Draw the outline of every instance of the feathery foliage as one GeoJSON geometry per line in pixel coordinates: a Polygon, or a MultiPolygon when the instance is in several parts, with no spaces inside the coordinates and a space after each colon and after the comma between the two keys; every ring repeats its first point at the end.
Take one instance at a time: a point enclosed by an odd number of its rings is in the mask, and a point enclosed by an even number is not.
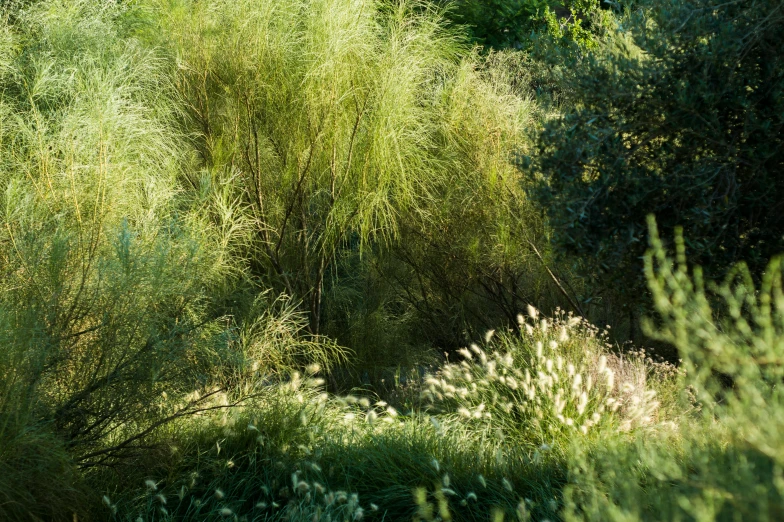
{"type": "MultiPolygon", "coordinates": [[[[541,281],[541,265],[529,245],[546,252],[541,222],[519,189],[520,174],[510,166],[510,151],[527,143],[526,131],[535,124],[536,110],[525,87],[511,87],[519,65],[511,54],[484,58],[469,52],[461,38],[444,28],[440,10],[421,3],[380,4],[372,1],[282,0],[261,5],[232,2],[181,2],[165,22],[178,54],[178,88],[209,176],[228,185],[254,230],[248,254],[252,273],[277,290],[302,302],[309,315],[311,333],[327,333],[350,345],[360,360],[385,366],[385,347],[398,342],[420,350],[423,342],[455,347],[465,329],[489,327],[501,318],[512,322],[522,303],[549,293],[541,281]],[[398,333],[379,338],[378,319],[398,333]],[[536,287],[535,295],[520,296],[517,286],[536,287]],[[373,354],[365,345],[369,336],[380,347],[373,354]],[[473,293],[481,296],[478,305],[465,298],[473,293]],[[423,324],[434,333],[421,337],[423,324]]],[[[193,192],[200,192],[201,179],[186,179],[193,192]]]]}
{"type": "MultiPolygon", "coordinates": [[[[0,236],[2,245],[0,316],[3,344],[3,412],[8,412],[8,437],[24,436],[26,423],[45,419],[81,467],[90,467],[144,449],[146,437],[165,422],[201,410],[213,387],[225,388],[241,365],[231,318],[224,315],[225,300],[245,278],[246,262],[232,253],[245,241],[242,221],[232,216],[218,192],[197,198],[183,196],[180,173],[191,165],[186,138],[177,125],[179,107],[167,60],[134,36],[147,22],[147,13],[130,6],[99,5],[86,1],[36,5],[18,14],[13,26],[5,25],[0,110],[0,182],[3,191],[0,236]],[[204,220],[204,206],[225,211],[215,219],[204,220]],[[204,390],[200,398],[186,398],[193,390],[204,390]]],[[[288,330],[286,340],[266,349],[286,355],[300,344],[296,318],[280,315],[275,330],[288,330]]],[[[266,319],[259,309],[258,325],[266,319]]]]}
{"type": "Polygon", "coordinates": [[[689,274],[682,235],[676,232],[676,261],[667,256],[655,224],[650,217],[651,249],[646,257],[646,273],[661,323],[647,323],[651,334],[675,344],[683,360],[682,380],[694,410],[680,422],[677,430],[630,441],[612,441],[605,447],[581,448],[567,491],[567,520],[639,520],[660,519],[701,520],[778,520],[784,513],[784,484],[781,478],[783,448],[781,435],[784,407],[780,387],[784,341],[784,299],[780,258],[771,259],[760,287],[756,289],[744,263],[737,266],[722,285],[706,285],[701,270],[698,266],[689,274]],[[722,300],[719,309],[707,293],[709,287],[722,300]]]}

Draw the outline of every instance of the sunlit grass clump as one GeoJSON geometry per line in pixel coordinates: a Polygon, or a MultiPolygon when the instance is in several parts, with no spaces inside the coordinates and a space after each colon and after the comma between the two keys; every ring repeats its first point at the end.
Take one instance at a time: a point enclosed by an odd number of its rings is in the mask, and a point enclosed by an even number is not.
{"type": "Polygon", "coordinates": [[[622,431],[652,425],[660,420],[656,388],[675,373],[675,369],[664,364],[655,365],[641,353],[617,354],[611,352],[604,333],[581,319],[560,312],[553,318],[541,317],[536,309],[529,306],[528,317],[519,316],[520,334],[488,332],[486,349],[475,344],[459,351],[463,361],[449,364],[427,380],[424,394],[439,411],[456,413],[462,421],[472,425],[477,436],[484,437],[496,430],[511,437],[511,442],[536,448],[557,446],[563,452],[565,444],[576,437],[587,437],[597,430],[601,436],[606,428],[622,431]],[[649,377],[659,382],[649,383],[649,377]]]}

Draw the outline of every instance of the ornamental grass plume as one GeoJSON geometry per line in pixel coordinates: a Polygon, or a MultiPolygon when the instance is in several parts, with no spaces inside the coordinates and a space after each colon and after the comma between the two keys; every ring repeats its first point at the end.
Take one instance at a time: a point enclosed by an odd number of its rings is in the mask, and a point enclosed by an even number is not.
{"type": "Polygon", "coordinates": [[[648,383],[648,375],[659,370],[641,353],[614,354],[610,350],[607,335],[585,321],[558,310],[552,318],[542,318],[536,309],[529,305],[528,318],[520,317],[521,334],[496,334],[494,341],[482,348],[475,344],[458,352],[464,357],[462,362],[448,364],[426,379],[423,395],[433,411],[455,416],[482,428],[479,433],[500,429],[521,443],[537,449],[544,444],[555,445],[563,451],[568,440],[608,428],[621,431],[652,425],[657,422],[660,404],[657,400],[657,393],[648,383]]]}

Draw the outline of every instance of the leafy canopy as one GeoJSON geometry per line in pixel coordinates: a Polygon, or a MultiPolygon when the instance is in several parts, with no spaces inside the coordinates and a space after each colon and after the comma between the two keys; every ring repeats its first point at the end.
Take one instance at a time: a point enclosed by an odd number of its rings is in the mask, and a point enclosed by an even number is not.
{"type": "Polygon", "coordinates": [[[735,263],[744,258],[754,274],[761,270],[766,259],[784,249],[784,99],[784,13],[779,2],[770,0],[741,0],[717,5],[712,1],[670,2],[658,0],[644,4],[623,23],[631,24],[634,41],[612,38],[596,53],[572,59],[567,68],[576,103],[572,110],[548,123],[539,137],[539,158],[534,162],[535,188],[529,192],[546,209],[559,251],[586,259],[587,271],[611,286],[621,281],[632,302],[644,287],[640,260],[645,248],[645,215],[655,213],[666,238],[676,225],[683,225],[690,256],[712,276],[721,276],[735,263]]]}

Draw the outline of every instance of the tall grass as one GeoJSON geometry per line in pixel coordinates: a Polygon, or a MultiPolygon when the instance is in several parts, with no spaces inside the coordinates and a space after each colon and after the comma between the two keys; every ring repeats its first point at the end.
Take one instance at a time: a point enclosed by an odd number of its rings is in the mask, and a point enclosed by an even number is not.
{"type": "Polygon", "coordinates": [[[577,441],[584,444],[610,434],[631,434],[667,425],[671,417],[652,398],[651,386],[671,389],[674,374],[640,357],[623,362],[612,353],[592,328],[561,316],[549,324],[539,315],[535,326],[529,323],[523,336],[502,336],[484,350],[474,346],[461,364],[449,365],[423,382],[421,393],[436,407],[403,413],[371,395],[336,397],[323,392],[323,381],[314,374],[293,375],[290,381],[266,388],[255,401],[221,417],[207,416],[202,423],[188,421],[173,438],[179,451],[171,464],[155,471],[152,488],[137,482],[134,495],[111,497],[121,517],[131,518],[142,512],[142,519],[220,519],[224,517],[301,520],[405,520],[486,520],[503,515],[520,520],[557,517],[562,505],[560,491],[566,485],[570,446],[577,441]],[[570,396],[578,372],[584,372],[591,400],[584,404],[570,396]],[[531,399],[524,375],[533,365],[540,367],[529,387],[542,398],[531,399]],[[549,344],[541,358],[524,356],[542,350],[542,340],[549,344]],[[556,356],[551,342],[560,337],[561,348],[556,356]],[[568,423],[567,414],[579,422],[568,423]]]}

